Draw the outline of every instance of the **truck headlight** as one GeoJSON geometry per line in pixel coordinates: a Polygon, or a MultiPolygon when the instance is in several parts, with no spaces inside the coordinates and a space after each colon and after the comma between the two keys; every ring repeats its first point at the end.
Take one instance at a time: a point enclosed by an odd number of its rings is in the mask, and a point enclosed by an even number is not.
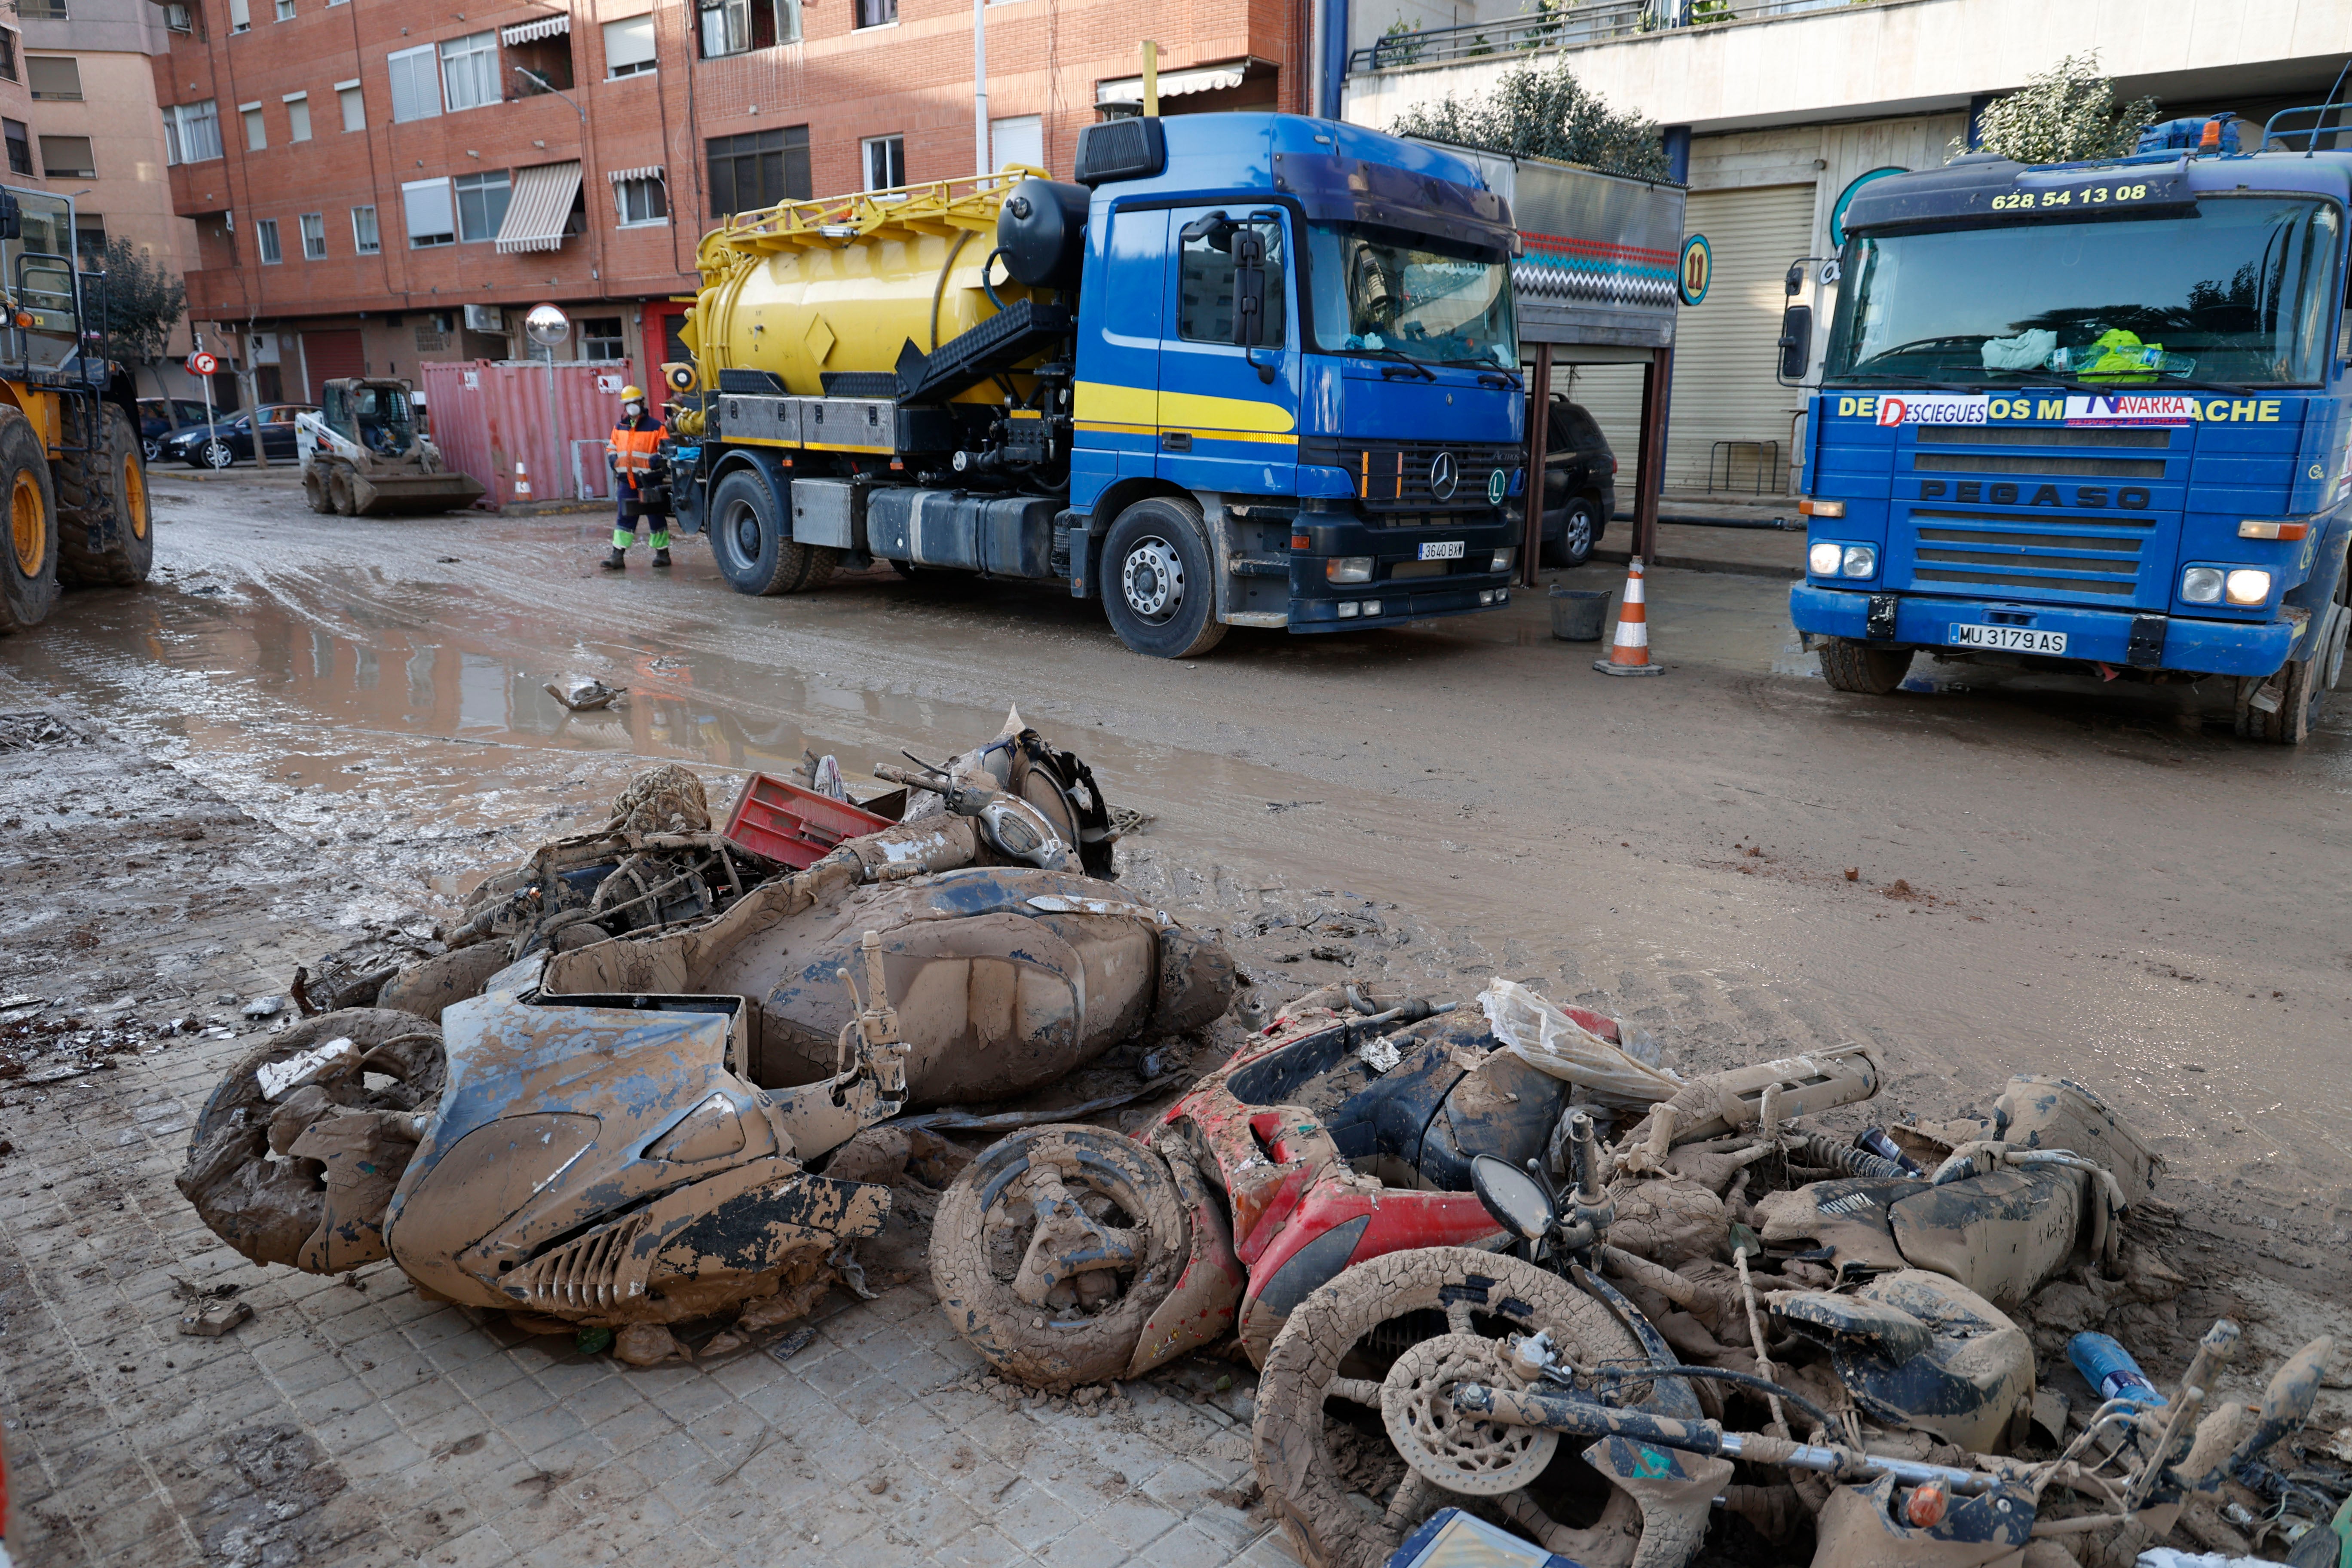
{"type": "Polygon", "coordinates": [[[1326,563],[1327,581],[1337,584],[1361,584],[1370,582],[1373,567],[1373,558],[1367,556],[1330,557],[1326,563]]]}
{"type": "Polygon", "coordinates": [[[2229,571],[2225,582],[2225,598],[2230,605],[2244,606],[2258,605],[2267,601],[2271,589],[2272,576],[2268,571],[2248,568],[2240,568],[2229,571]]]}
{"type": "Polygon", "coordinates": [[[1869,544],[1850,544],[1843,547],[1842,563],[1843,575],[1849,578],[1867,578],[1874,575],[1878,562],[1876,547],[1869,544]]]}
{"type": "Polygon", "coordinates": [[[1814,575],[1833,576],[1839,574],[1843,553],[1843,547],[1832,542],[1816,542],[1810,546],[1808,553],[1809,569],[1814,575]]]}
{"type": "Polygon", "coordinates": [[[1489,571],[1496,573],[1509,572],[1515,562],[1517,551],[1516,547],[1496,549],[1493,552],[1489,571]]]}
{"type": "Polygon", "coordinates": [[[2219,567],[2193,566],[2185,571],[2181,579],[2180,596],[2186,602],[2203,604],[2216,603],[2221,599],[2224,584],[2224,574],[2219,567]]]}

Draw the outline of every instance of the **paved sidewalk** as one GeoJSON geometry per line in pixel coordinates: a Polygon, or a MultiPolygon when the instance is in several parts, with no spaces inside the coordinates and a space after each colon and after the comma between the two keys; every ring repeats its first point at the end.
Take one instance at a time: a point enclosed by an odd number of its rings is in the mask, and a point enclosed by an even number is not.
{"type": "MultiPolygon", "coordinates": [[[[0,1408],[5,1419],[13,1554],[29,1564],[436,1564],[456,1568],[625,1561],[633,1566],[803,1563],[1281,1564],[1292,1559],[1250,1514],[1245,1369],[1203,1363],[1087,1409],[989,1386],[933,1303],[908,1220],[869,1245],[879,1300],[827,1299],[813,1343],[784,1363],[754,1348],[710,1363],[633,1369],[417,1296],[389,1263],[339,1280],[252,1267],[214,1240],[172,1185],[195,1111],[251,1038],[154,1034],[170,1018],[253,1030],[231,1002],[282,989],[294,963],[349,938],[331,929],[355,885],[333,880],[331,853],[261,825],[182,776],[104,742],[0,755],[0,958],[10,989],[71,1005],[0,1015],[0,1408]],[[220,1340],[179,1336],[182,1279],[199,1289],[234,1284],[256,1316],[220,1340]],[[28,1052],[13,1021],[71,1016],[82,1026],[28,1052]]],[[[0,714],[38,705],[0,677],[0,714]]]]}

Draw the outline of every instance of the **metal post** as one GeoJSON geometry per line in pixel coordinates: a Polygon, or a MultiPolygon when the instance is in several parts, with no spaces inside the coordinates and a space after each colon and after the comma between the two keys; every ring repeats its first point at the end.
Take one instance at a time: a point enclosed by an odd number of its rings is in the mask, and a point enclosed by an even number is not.
{"type": "Polygon", "coordinates": [[[1664,473],[1668,395],[1673,354],[1670,349],[1654,349],[1643,374],[1642,436],[1634,506],[1634,521],[1632,554],[1646,563],[1655,560],[1657,519],[1664,473]]]}
{"type": "Polygon", "coordinates": [[[1155,118],[1159,113],[1158,68],[1159,45],[1154,41],[1146,39],[1142,43],[1142,114],[1155,118]]]}
{"type": "Polygon", "coordinates": [[[984,176],[992,172],[990,130],[987,58],[985,34],[985,9],[988,0],[973,0],[972,18],[974,59],[976,174],[984,176]]]}
{"type": "Polygon", "coordinates": [[[1545,466],[1548,458],[1549,412],[1552,369],[1553,345],[1547,342],[1536,345],[1535,367],[1528,380],[1528,437],[1523,537],[1519,566],[1519,584],[1526,587],[1536,587],[1540,553],[1545,466]]]}
{"type": "MultiPolygon", "coordinates": [[[[207,449],[217,438],[213,394],[213,376],[205,375],[199,378],[203,385],[206,411],[207,449]]],[[[204,352],[203,334],[191,332],[194,347],[193,353],[204,352]]]]}
{"type": "Polygon", "coordinates": [[[554,369],[553,343],[542,343],[547,363],[547,384],[550,422],[548,428],[551,445],[562,441],[561,427],[557,420],[557,406],[554,369]]]}

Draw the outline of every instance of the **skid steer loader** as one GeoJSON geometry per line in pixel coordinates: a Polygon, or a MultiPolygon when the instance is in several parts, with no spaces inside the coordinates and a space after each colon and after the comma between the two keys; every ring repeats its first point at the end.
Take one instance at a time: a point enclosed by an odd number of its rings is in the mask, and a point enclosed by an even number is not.
{"type": "Polygon", "coordinates": [[[402,380],[345,378],[325,382],[320,412],[297,416],[297,438],[308,502],[316,513],[357,516],[444,512],[468,505],[485,492],[484,484],[468,475],[446,468],[437,447],[415,427],[410,384],[402,380]]]}

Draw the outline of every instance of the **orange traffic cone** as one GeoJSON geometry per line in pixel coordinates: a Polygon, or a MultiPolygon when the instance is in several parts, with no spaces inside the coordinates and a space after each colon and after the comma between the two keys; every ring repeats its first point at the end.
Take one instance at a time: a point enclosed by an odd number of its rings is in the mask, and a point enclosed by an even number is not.
{"type": "Polygon", "coordinates": [[[1610,676],[1649,676],[1664,673],[1663,666],[1650,663],[1643,560],[1636,555],[1629,560],[1629,574],[1621,602],[1621,612],[1609,658],[1593,661],[1595,670],[1610,676]]]}
{"type": "Polygon", "coordinates": [[[514,498],[521,501],[532,499],[532,490],[526,464],[519,459],[515,466],[514,498]]]}

